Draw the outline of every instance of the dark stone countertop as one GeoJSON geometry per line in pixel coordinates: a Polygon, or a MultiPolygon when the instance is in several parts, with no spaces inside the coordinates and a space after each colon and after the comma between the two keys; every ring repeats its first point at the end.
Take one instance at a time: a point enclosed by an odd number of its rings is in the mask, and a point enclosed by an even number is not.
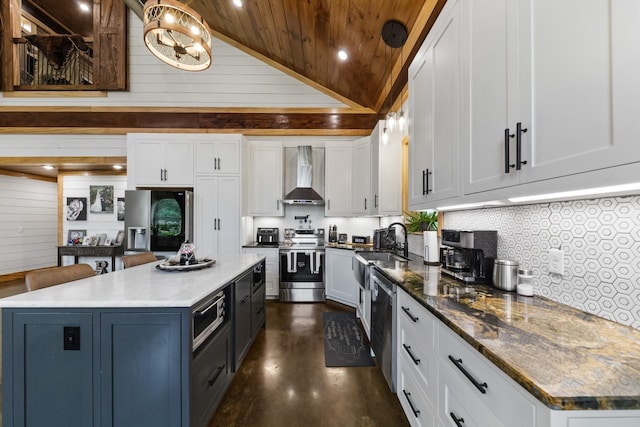
{"type": "Polygon", "coordinates": [[[486,285],[468,285],[440,273],[440,268],[423,265],[421,257],[412,255],[410,263],[376,263],[376,268],[400,286],[446,325],[549,408],[567,410],[592,409],[640,409],[640,331],[584,312],[542,297],[524,297],[512,292],[504,292],[486,285]]]}

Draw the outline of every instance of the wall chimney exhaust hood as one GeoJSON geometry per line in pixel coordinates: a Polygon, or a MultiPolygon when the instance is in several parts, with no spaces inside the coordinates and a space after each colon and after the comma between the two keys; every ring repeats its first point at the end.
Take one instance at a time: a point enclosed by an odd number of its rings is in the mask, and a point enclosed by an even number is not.
{"type": "MultiPolygon", "coordinates": [[[[296,187],[286,195],[282,202],[285,204],[308,205],[324,205],[324,201],[321,195],[312,188],[313,169],[312,146],[297,146],[297,162],[296,187]]],[[[285,175],[294,171],[285,170],[285,175]]]]}

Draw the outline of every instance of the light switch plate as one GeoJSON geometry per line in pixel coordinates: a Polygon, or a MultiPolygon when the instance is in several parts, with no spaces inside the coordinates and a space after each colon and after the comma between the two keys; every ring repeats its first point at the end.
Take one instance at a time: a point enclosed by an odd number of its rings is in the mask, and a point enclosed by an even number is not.
{"type": "Polygon", "coordinates": [[[558,249],[549,249],[548,263],[549,273],[553,273],[563,275],[564,269],[564,254],[562,250],[558,249]]]}

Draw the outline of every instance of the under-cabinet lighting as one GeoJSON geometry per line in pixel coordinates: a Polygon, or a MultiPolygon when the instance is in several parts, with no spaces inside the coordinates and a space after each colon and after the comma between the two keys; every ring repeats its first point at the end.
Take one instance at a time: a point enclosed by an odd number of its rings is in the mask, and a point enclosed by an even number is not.
{"type": "Polygon", "coordinates": [[[508,199],[510,202],[517,203],[538,201],[554,199],[559,199],[581,197],[593,196],[602,194],[623,192],[640,190],[640,182],[635,183],[626,184],[593,188],[587,189],[569,191],[536,195],[510,198],[508,199]]]}
{"type": "Polygon", "coordinates": [[[439,207],[436,208],[437,211],[460,210],[477,208],[502,206],[504,203],[497,201],[491,201],[487,202],[480,202],[464,204],[455,205],[439,207]]]}

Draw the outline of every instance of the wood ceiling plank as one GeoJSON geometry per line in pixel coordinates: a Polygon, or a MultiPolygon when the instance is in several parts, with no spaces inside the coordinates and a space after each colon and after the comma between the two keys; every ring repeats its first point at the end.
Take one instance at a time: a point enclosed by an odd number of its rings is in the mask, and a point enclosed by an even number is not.
{"type": "Polygon", "coordinates": [[[289,40],[288,46],[291,51],[291,56],[293,69],[300,73],[300,70],[304,70],[303,39],[299,16],[297,12],[297,0],[282,0],[282,12],[284,15],[284,20],[286,23],[286,29],[289,40]]]}

